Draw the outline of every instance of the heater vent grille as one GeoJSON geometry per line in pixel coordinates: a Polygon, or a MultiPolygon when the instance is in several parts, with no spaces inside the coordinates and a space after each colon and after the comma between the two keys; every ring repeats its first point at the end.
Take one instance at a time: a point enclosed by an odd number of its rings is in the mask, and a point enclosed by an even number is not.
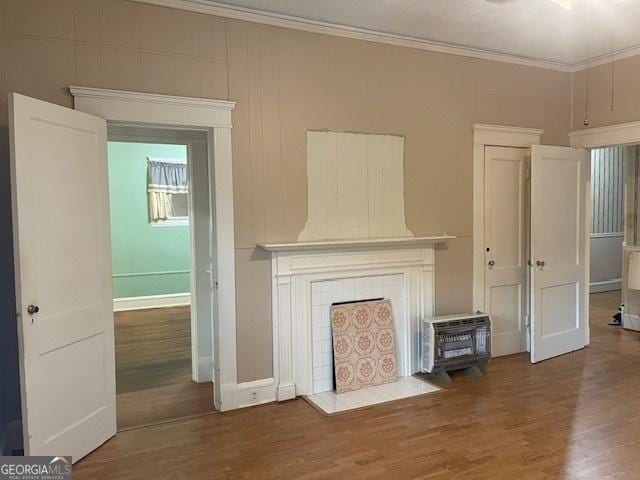
{"type": "Polygon", "coordinates": [[[423,337],[423,372],[434,373],[468,367],[485,363],[491,355],[491,324],[490,317],[484,313],[483,314],[469,315],[438,317],[429,318],[424,320],[423,337]]]}

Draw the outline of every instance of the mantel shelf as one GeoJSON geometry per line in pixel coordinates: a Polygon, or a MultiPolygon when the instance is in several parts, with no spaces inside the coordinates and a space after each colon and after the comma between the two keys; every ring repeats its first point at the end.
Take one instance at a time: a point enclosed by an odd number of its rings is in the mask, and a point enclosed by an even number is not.
{"type": "Polygon", "coordinates": [[[317,251],[356,250],[370,250],[376,248],[412,248],[441,243],[445,243],[449,240],[457,238],[443,233],[443,235],[414,237],[386,238],[338,240],[313,241],[282,243],[263,243],[257,245],[267,251],[274,252],[317,251]]]}

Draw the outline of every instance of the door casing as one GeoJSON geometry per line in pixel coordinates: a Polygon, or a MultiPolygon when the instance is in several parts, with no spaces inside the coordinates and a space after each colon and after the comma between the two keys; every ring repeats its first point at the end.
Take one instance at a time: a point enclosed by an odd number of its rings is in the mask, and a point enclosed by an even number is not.
{"type": "MultiPolygon", "coordinates": [[[[537,129],[485,124],[473,124],[474,135],[473,166],[473,280],[472,303],[473,311],[485,311],[485,242],[484,233],[485,229],[484,186],[485,158],[485,146],[495,146],[529,148],[533,145],[540,145],[545,130],[537,129]]],[[[603,133],[602,128],[583,130],[569,133],[571,146],[593,147],[598,145],[588,143],[621,138],[621,127],[611,127],[609,134],[603,133]],[[594,130],[591,135],[583,133],[588,130],[594,130]]],[[[586,194],[585,223],[585,239],[588,240],[590,225],[591,203],[590,196],[586,194]]],[[[640,121],[628,125],[625,138],[634,138],[633,135],[637,135],[637,142],[640,142],[640,121]]],[[[589,242],[586,241],[585,263],[586,275],[586,284],[589,285],[589,242]]],[[[585,295],[585,315],[589,313],[589,292],[587,287],[585,295]]],[[[589,345],[590,328],[587,320],[585,331],[585,344],[589,345]]],[[[590,181],[588,177],[586,188],[590,192],[590,181]]],[[[527,334],[527,349],[530,345],[530,338],[527,334]]],[[[633,139],[625,143],[634,143],[633,139]]]]}
{"type": "Polygon", "coordinates": [[[71,86],[70,91],[74,98],[74,108],[106,119],[108,123],[133,124],[149,127],[206,130],[212,198],[212,227],[215,246],[213,272],[215,287],[214,291],[213,332],[214,397],[216,409],[223,411],[238,408],[238,396],[236,338],[235,238],[234,229],[233,188],[231,141],[231,114],[236,102],[83,87],[71,86]]]}

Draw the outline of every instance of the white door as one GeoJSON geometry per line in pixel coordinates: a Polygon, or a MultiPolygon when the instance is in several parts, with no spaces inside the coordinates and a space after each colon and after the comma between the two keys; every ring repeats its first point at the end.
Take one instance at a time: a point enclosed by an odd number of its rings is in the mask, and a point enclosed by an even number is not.
{"type": "Polygon", "coordinates": [[[111,271],[106,150],[106,122],[100,118],[14,93],[9,98],[17,304],[21,354],[20,366],[25,455],[72,455],[74,463],[116,433],[115,395],[114,327],[112,308],[111,271]]]}
{"type": "Polygon", "coordinates": [[[525,184],[526,162],[529,149],[500,147],[485,147],[485,309],[492,317],[492,356],[499,356],[526,351],[525,310],[526,289],[525,278],[526,273],[525,184]]]}
{"type": "Polygon", "coordinates": [[[589,156],[585,149],[536,145],[531,148],[531,326],[532,331],[531,362],[536,362],[582,348],[586,345],[586,316],[585,301],[587,282],[585,263],[586,243],[588,223],[586,216],[586,198],[589,179],[589,156]]]}

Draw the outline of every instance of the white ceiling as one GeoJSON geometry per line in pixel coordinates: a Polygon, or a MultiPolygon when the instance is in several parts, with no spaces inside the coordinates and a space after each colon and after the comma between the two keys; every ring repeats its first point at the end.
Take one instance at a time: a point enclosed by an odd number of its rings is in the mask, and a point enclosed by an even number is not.
{"type": "Polygon", "coordinates": [[[200,2],[244,8],[257,12],[279,15],[384,33],[532,59],[549,61],[572,65],[616,52],[620,52],[640,45],[640,0],[573,0],[572,10],[566,10],[550,0],[228,0],[218,1],[200,0],[200,2]]]}

